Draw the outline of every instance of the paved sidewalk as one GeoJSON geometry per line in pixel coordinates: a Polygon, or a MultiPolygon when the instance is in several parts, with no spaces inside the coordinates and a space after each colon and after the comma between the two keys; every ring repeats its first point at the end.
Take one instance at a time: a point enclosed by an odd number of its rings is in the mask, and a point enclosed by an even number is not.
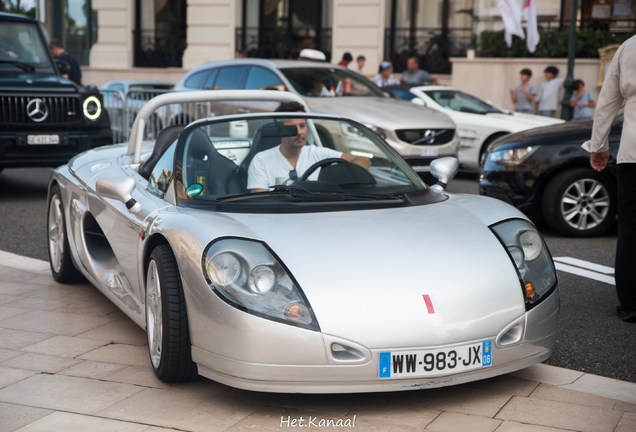
{"type": "Polygon", "coordinates": [[[120,431],[124,432],[195,431],[282,431],[300,429],[310,431],[341,430],[363,431],[536,432],[576,431],[587,432],[636,432],[636,384],[628,383],[541,364],[509,375],[454,387],[406,392],[342,395],[283,395],[238,390],[204,379],[188,384],[168,385],[155,378],[148,361],[145,333],[115,307],[96,289],[89,285],[61,285],[53,281],[46,262],[0,252],[0,432],[55,432],[120,431]]]}

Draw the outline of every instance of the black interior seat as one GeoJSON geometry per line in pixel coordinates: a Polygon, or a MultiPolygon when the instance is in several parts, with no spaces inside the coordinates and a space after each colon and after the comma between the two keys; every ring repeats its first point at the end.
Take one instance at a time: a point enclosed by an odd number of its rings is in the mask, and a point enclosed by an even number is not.
{"type": "Polygon", "coordinates": [[[257,153],[273,148],[281,144],[281,140],[280,136],[268,137],[262,135],[263,128],[271,128],[275,123],[268,123],[258,128],[255,133],[253,138],[252,145],[247,155],[240,165],[238,174],[238,178],[240,179],[242,188],[246,190],[247,184],[247,174],[251,162],[257,153]]]}
{"type": "Polygon", "coordinates": [[[206,133],[198,127],[192,133],[185,157],[186,161],[186,180],[188,186],[198,183],[203,187],[202,195],[222,195],[245,192],[242,186],[240,180],[237,175],[238,168],[236,164],[222,155],[217,151],[206,133]]]}
{"type": "Polygon", "coordinates": [[[146,179],[149,179],[152,171],[161,157],[174,141],[177,139],[181,132],[185,127],[185,125],[173,125],[165,128],[160,131],[156,139],[154,148],[151,155],[139,166],[139,174],[146,179]]]}

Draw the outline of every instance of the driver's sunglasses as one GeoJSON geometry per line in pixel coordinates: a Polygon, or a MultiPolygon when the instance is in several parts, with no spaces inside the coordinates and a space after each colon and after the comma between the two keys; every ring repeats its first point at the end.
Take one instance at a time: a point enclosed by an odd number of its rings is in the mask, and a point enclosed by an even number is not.
{"type": "Polygon", "coordinates": [[[293,181],[298,181],[298,175],[296,170],[295,168],[289,171],[289,178],[293,181]]]}

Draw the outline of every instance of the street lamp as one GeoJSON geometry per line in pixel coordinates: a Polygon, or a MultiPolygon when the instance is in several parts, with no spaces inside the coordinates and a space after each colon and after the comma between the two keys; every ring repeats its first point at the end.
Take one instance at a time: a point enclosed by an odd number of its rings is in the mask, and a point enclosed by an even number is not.
{"type": "Polygon", "coordinates": [[[566,120],[570,120],[572,117],[572,109],[570,106],[570,100],[572,93],[572,84],[574,80],[573,76],[576,44],[576,23],[578,4],[578,0],[572,0],[572,12],[571,16],[569,40],[568,55],[568,65],[567,76],[564,85],[565,88],[563,100],[561,102],[562,108],[561,115],[561,119],[566,120]]]}

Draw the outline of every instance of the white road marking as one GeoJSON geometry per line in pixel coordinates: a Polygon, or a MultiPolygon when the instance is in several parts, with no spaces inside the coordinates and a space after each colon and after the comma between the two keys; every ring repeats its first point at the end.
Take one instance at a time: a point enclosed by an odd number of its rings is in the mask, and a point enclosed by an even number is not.
{"type": "Polygon", "coordinates": [[[614,277],[588,270],[572,266],[559,262],[555,260],[555,265],[556,269],[562,271],[584,277],[606,283],[611,285],[615,285],[614,277]]]}
{"type": "Polygon", "coordinates": [[[586,261],[571,257],[557,257],[552,259],[556,261],[571,265],[585,269],[590,270],[601,273],[612,275],[614,274],[614,268],[597,264],[592,262],[586,261]]]}

